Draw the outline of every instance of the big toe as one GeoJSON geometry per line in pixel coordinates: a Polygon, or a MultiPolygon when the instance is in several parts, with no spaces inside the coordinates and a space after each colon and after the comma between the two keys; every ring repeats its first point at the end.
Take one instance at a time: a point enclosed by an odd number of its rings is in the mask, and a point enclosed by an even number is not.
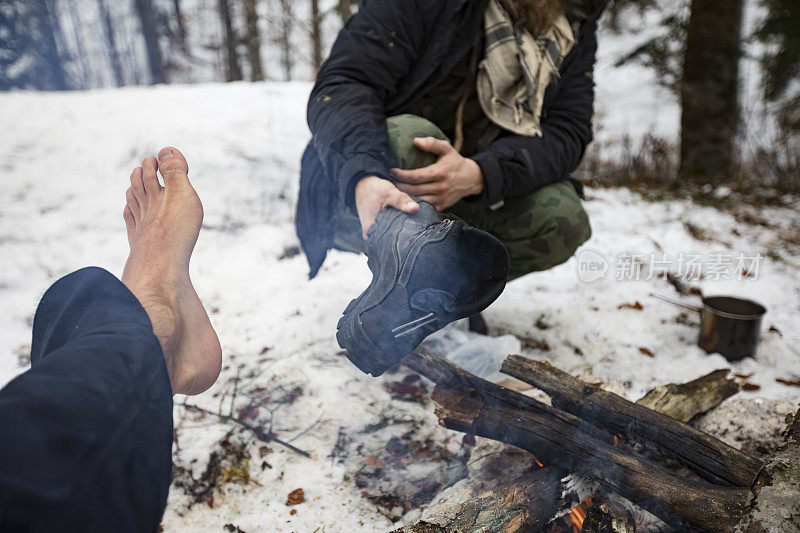
{"type": "Polygon", "coordinates": [[[158,153],[159,170],[164,180],[165,186],[182,182],[188,180],[188,164],[182,153],[177,149],[173,147],[165,147],[158,153]]]}

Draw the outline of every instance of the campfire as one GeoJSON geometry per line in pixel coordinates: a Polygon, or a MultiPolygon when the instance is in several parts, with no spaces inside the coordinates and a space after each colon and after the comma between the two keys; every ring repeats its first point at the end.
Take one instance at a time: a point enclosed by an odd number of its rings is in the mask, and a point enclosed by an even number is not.
{"type": "MultiPolygon", "coordinates": [[[[776,458],[766,464],[681,421],[584,382],[548,364],[510,355],[503,364],[502,372],[548,394],[551,406],[524,394],[477,377],[422,347],[404,359],[403,364],[437,384],[432,394],[440,424],[451,429],[506,443],[531,453],[537,466],[501,483],[468,502],[458,504],[444,523],[433,524],[422,521],[398,530],[404,533],[460,531],[636,532],[635,512],[651,515],[676,530],[730,531],[739,526],[769,519],[756,514],[788,496],[770,490],[766,496],[758,489],[780,471],[780,459],[776,458]],[[590,497],[578,503],[564,481],[570,477],[585,480],[596,488],[590,497]]],[[[729,384],[721,373],[712,374],[689,385],[689,390],[705,390],[714,395],[729,384]]],[[[796,436],[789,437],[781,452],[797,463],[800,453],[796,436]]],[[[786,435],[800,434],[800,422],[796,420],[786,435]]],[[[796,490],[800,480],[792,478],[796,490]]]]}

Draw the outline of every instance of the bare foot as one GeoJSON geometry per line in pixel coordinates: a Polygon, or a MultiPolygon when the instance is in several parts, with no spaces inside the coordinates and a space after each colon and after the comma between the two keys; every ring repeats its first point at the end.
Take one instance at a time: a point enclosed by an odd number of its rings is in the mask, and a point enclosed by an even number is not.
{"type": "Polygon", "coordinates": [[[131,174],[131,186],[126,193],[127,204],[123,213],[127,228],[130,252],[121,280],[141,303],[150,318],[156,336],[161,344],[170,378],[173,394],[198,394],[208,389],[217,380],[221,365],[221,350],[218,338],[191,282],[188,269],[191,255],[199,234],[203,217],[203,208],[200,200],[188,179],[188,165],[183,155],[175,148],[163,148],[157,158],[149,157],[131,174]],[[159,184],[157,174],[159,168],[164,182],[164,188],[159,184]]]}

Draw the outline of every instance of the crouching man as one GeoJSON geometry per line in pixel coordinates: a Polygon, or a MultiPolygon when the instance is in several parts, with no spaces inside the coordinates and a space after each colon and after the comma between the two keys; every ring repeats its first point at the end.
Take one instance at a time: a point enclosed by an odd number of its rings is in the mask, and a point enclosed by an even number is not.
{"type": "Polygon", "coordinates": [[[581,200],[583,187],[570,177],[591,141],[597,23],[603,0],[421,0],[412,2],[365,0],[340,33],[312,91],[307,114],[313,138],[303,157],[296,227],[314,277],[330,248],[367,253],[373,277],[370,287],[346,308],[336,336],[352,362],[375,376],[397,362],[428,335],[456,319],[476,315],[502,292],[505,282],[531,272],[549,269],[566,261],[592,234],[581,200]]]}

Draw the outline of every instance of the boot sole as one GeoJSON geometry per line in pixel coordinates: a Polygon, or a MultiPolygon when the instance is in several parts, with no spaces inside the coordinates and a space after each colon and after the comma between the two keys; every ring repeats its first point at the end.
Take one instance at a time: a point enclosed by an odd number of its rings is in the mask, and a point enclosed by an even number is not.
{"type": "MultiPolygon", "coordinates": [[[[337,325],[337,340],[340,346],[346,350],[346,357],[361,370],[366,373],[377,377],[384,373],[387,369],[397,364],[407,353],[388,353],[380,348],[368,337],[360,318],[361,313],[374,305],[373,296],[377,284],[374,278],[370,285],[364,293],[349,303],[337,325]],[[357,351],[351,348],[358,347],[357,351]]],[[[457,313],[444,313],[436,316],[437,327],[432,331],[437,331],[452,322],[469,316],[484,309],[502,293],[505,283],[499,283],[494,291],[487,295],[483,302],[489,302],[479,308],[470,309],[467,302],[459,302],[455,295],[446,307],[463,309],[457,313]]],[[[464,224],[461,220],[450,221],[438,240],[443,240],[453,231],[459,232],[464,231],[464,224]]],[[[432,240],[425,240],[417,243],[404,255],[408,257],[418,253],[424,245],[429,244],[432,240]]],[[[413,265],[407,265],[399,272],[395,283],[410,276],[413,265]]],[[[468,275],[463,277],[465,283],[481,277],[483,266],[476,268],[474,278],[468,275]]],[[[394,220],[385,224],[382,232],[369,237],[378,238],[390,228],[394,220]]],[[[396,212],[393,217],[402,216],[401,212],[396,212]]],[[[400,264],[399,257],[394,258],[400,264]]],[[[455,294],[461,294],[460,290],[455,294]]]]}

